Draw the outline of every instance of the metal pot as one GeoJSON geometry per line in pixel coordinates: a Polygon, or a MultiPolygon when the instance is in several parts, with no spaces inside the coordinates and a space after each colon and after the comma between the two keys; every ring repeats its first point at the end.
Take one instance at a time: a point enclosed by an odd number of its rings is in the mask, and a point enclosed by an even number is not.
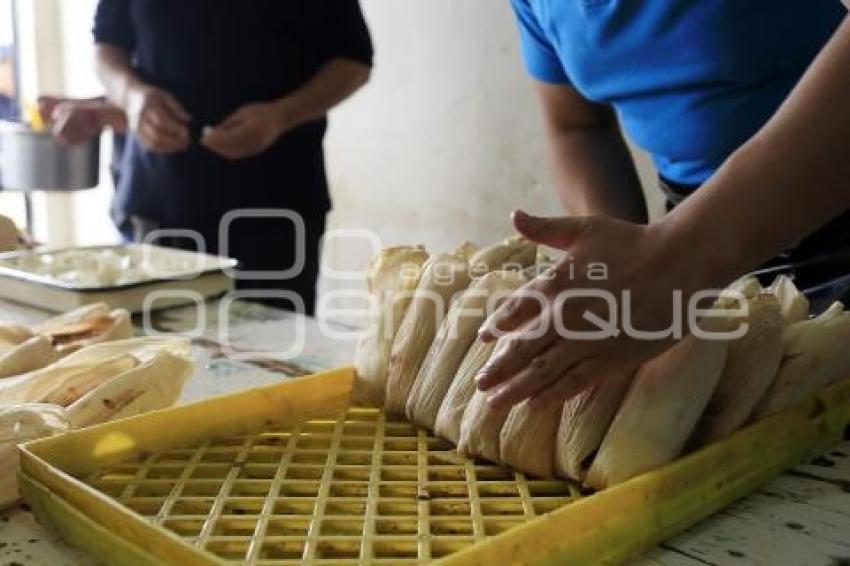
{"type": "Polygon", "coordinates": [[[100,137],[96,136],[86,143],[72,146],[63,145],[56,141],[49,132],[35,132],[28,125],[16,122],[0,121],[0,187],[11,190],[30,191],[34,190],[47,191],[72,191],[93,188],[99,184],[100,154],[100,137]]]}

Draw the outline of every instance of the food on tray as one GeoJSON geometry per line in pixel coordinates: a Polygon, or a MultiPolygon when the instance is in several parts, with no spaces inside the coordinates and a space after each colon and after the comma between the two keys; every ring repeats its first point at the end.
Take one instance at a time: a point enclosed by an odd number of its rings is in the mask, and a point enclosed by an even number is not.
{"type": "MultiPolygon", "coordinates": [[[[697,443],[708,443],[733,433],[747,422],[755,406],[775,380],[783,354],[782,334],[786,326],[779,300],[773,294],[758,294],[746,300],[746,309],[742,315],[729,318],[733,328],[738,328],[742,324],[747,324],[747,332],[741,337],[730,341],[727,358],[719,383],[695,433],[697,443]]],[[[725,300],[723,306],[734,309],[739,306],[737,299],[725,300]]]]}
{"type": "Polygon", "coordinates": [[[783,315],[788,323],[793,323],[803,321],[808,319],[810,315],[810,306],[808,300],[797,288],[793,282],[789,277],[782,275],[777,278],[768,291],[778,297],[783,315]]]}
{"type": "Polygon", "coordinates": [[[477,388],[474,378],[490,357],[495,347],[494,343],[485,343],[477,338],[475,342],[466,354],[452,380],[450,387],[441,404],[437,417],[434,429],[435,433],[457,445],[459,442],[464,412],[477,388]]]}
{"type": "Polygon", "coordinates": [[[525,400],[512,408],[500,432],[499,443],[500,461],[531,476],[542,478],[551,478],[555,473],[554,450],[555,440],[565,399],[558,386],[549,388],[534,398],[525,400]]]}
{"type": "Polygon", "coordinates": [[[0,214],[0,252],[7,252],[14,251],[20,248],[22,243],[22,235],[12,220],[0,214]]]}
{"type": "Polygon", "coordinates": [[[83,307],[66,314],[54,318],[33,327],[33,332],[50,338],[54,346],[62,353],[66,354],[85,346],[92,345],[97,343],[130,338],[133,334],[130,313],[122,309],[110,311],[109,307],[103,303],[83,307]]]}
{"type": "Polygon", "coordinates": [[[4,260],[0,265],[34,275],[48,278],[74,288],[98,288],[130,285],[160,279],[189,276],[207,267],[205,258],[196,254],[161,248],[153,246],[130,245],[126,246],[99,248],[78,248],[49,252],[30,253],[4,260]]]}
{"type": "Polygon", "coordinates": [[[7,378],[44,368],[59,358],[88,345],[96,343],[129,338],[132,334],[130,314],[123,310],[110,311],[106,305],[100,304],[81,308],[70,313],[48,320],[29,329],[16,325],[0,326],[0,378],[7,378]]]}
{"type": "Polygon", "coordinates": [[[490,272],[509,269],[522,270],[536,263],[538,252],[538,245],[520,236],[514,236],[504,241],[482,249],[473,255],[469,261],[473,276],[480,276],[490,272]]]}
{"type": "Polygon", "coordinates": [[[499,303],[526,281],[521,271],[495,271],[487,274],[473,282],[467,290],[453,303],[438,332],[422,365],[407,399],[406,415],[413,423],[433,430],[443,400],[464,357],[476,338],[479,327],[499,303]]]}
{"type": "Polygon", "coordinates": [[[74,428],[80,428],[171,406],[176,402],[193,367],[189,341],[179,338],[141,338],[93,345],[82,349],[41,370],[0,381],[0,501],[0,507],[12,504],[18,499],[16,470],[18,465],[16,443],[32,440],[74,428]]]}
{"type": "Polygon", "coordinates": [[[121,373],[97,387],[68,407],[67,413],[73,428],[80,428],[121,418],[125,418],[171,406],[179,399],[184,384],[191,374],[193,367],[193,362],[187,350],[183,351],[179,348],[163,348],[153,353],[150,359],[121,373]]]}
{"type": "Polygon", "coordinates": [[[424,251],[417,247],[387,249],[372,262],[369,285],[372,294],[388,293],[372,313],[358,350],[358,377],[374,402],[384,396],[384,410],[391,416],[405,415],[414,423],[454,443],[461,454],[503,463],[532,476],[555,476],[579,481],[592,488],[601,489],[666,465],[684,452],[732,434],[752,419],[805,400],[827,385],[850,376],[850,314],[838,303],[817,319],[808,320],[808,302],[787,277],[780,277],[766,290],[755,276],[739,279],[721,294],[712,312],[699,321],[702,331],[725,334],[747,325],[742,337],[690,335],[638,369],[612,368],[595,375],[583,375],[580,389],[551,387],[546,393],[508,409],[493,409],[486,400],[491,393],[478,390],[474,378],[495,352],[510,345],[509,337],[487,345],[477,338],[477,329],[489,313],[522,284],[551,268],[551,261],[539,247],[518,236],[480,250],[466,243],[456,251],[424,261],[424,251]],[[409,306],[390,298],[415,286],[417,290],[409,306]],[[401,277],[399,270],[406,257],[415,257],[411,278],[401,277]],[[402,321],[393,339],[393,326],[380,342],[382,329],[402,321]]]}
{"type": "Polygon", "coordinates": [[[500,462],[500,440],[501,430],[511,410],[495,409],[487,402],[487,397],[491,394],[476,390],[473,394],[464,412],[460,427],[460,433],[457,450],[464,455],[484,458],[493,462],[500,462]]]}
{"type": "Polygon", "coordinates": [[[370,263],[367,282],[372,302],[365,327],[357,346],[354,365],[356,370],[355,399],[360,404],[378,406],[384,405],[387,370],[392,344],[420,279],[423,265],[429,256],[423,247],[401,246],[384,250],[374,257],[370,263]]]}
{"type": "Polygon", "coordinates": [[[19,498],[17,473],[19,468],[19,457],[18,444],[58,434],[69,430],[70,426],[64,410],[54,405],[38,404],[23,404],[9,407],[0,407],[0,510],[15,504],[19,498]]]}
{"type": "MultiPolygon", "coordinates": [[[[728,342],[716,339],[703,339],[690,335],[638,370],[584,481],[590,488],[602,489],[663,466],[679,456],[710,399],[720,378],[727,356],[728,342]]],[[[725,321],[715,318],[706,318],[700,323],[703,329],[718,333],[725,328],[725,321]]]]}
{"type": "Polygon", "coordinates": [[[561,477],[579,481],[583,481],[593,457],[600,446],[634,376],[634,372],[618,369],[614,369],[609,372],[594,376],[586,386],[576,395],[564,402],[555,443],[555,466],[557,474],[561,477]]]}
{"type": "Polygon", "coordinates": [[[42,368],[58,359],[59,355],[48,337],[41,336],[35,336],[0,353],[0,378],[7,378],[42,368]]]}
{"type": "Polygon", "coordinates": [[[390,415],[404,415],[408,397],[421,365],[429,350],[438,326],[444,317],[454,296],[468,286],[470,281],[469,262],[464,258],[451,254],[442,254],[432,258],[426,263],[422,277],[392,345],[388,369],[385,408],[390,415]]]}
{"type": "Polygon", "coordinates": [[[755,409],[755,416],[761,416],[779,411],[799,403],[808,398],[824,387],[850,376],[850,312],[845,311],[842,303],[835,303],[826,311],[815,319],[804,320],[791,325],[786,329],[783,337],[784,345],[784,356],[775,382],[755,409]]]}

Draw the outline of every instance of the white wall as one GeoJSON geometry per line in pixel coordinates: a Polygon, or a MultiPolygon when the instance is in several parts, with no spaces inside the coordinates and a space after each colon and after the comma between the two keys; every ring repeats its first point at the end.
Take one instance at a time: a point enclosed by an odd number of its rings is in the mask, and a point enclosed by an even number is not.
{"type": "MultiPolygon", "coordinates": [[[[562,213],[552,190],[544,161],[544,141],[539,110],[529,80],[522,67],[514,21],[507,1],[477,0],[410,0],[403,2],[362,0],[378,52],[371,84],[353,100],[333,114],[327,149],[335,209],[330,218],[330,228],[367,228],[376,232],[384,244],[421,243],[435,251],[448,250],[467,239],[483,244],[502,238],[511,231],[508,214],[518,206],[542,215],[562,213]]],[[[334,240],[325,247],[325,261],[334,268],[362,269],[369,257],[364,241],[334,240]]],[[[324,291],[357,285],[324,279],[320,287],[324,291]]],[[[652,170],[642,158],[642,175],[651,180],[652,170]]]]}

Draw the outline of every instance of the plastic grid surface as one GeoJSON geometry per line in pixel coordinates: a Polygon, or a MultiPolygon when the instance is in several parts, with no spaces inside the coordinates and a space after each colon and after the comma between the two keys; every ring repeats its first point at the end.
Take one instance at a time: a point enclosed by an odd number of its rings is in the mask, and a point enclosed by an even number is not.
{"type": "Polygon", "coordinates": [[[84,479],[87,483],[157,524],[223,559],[242,564],[419,564],[447,555],[582,497],[577,486],[565,482],[526,479],[523,475],[492,464],[470,460],[459,455],[450,444],[404,422],[388,421],[378,410],[354,409],[338,420],[311,421],[299,427],[210,441],[193,448],[175,449],[145,456],[141,461],[112,466],[84,479]]]}

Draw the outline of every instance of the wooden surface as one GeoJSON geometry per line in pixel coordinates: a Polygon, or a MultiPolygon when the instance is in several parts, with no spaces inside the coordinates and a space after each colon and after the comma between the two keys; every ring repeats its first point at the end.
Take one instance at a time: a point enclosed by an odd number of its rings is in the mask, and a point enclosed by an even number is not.
{"type": "MultiPolygon", "coordinates": [[[[758,565],[819,566],[850,566],[850,438],[826,454],[781,476],[764,488],[634,562],[636,566],[758,565]]],[[[194,340],[198,364],[195,375],[188,381],[183,397],[185,402],[265,384],[289,377],[350,364],[354,347],[355,331],[341,324],[327,324],[252,304],[236,303],[224,314],[217,303],[212,303],[200,314],[193,308],[169,311],[152,317],[150,327],[159,332],[189,331],[198,327],[194,340]],[[303,342],[304,348],[293,358],[283,353],[298,342],[303,342]]],[[[96,565],[90,557],[66,545],[34,522],[31,513],[20,507],[0,514],[0,565],[96,565]]],[[[0,302],[0,320],[23,323],[41,321],[49,315],[36,310],[0,302]]]]}

